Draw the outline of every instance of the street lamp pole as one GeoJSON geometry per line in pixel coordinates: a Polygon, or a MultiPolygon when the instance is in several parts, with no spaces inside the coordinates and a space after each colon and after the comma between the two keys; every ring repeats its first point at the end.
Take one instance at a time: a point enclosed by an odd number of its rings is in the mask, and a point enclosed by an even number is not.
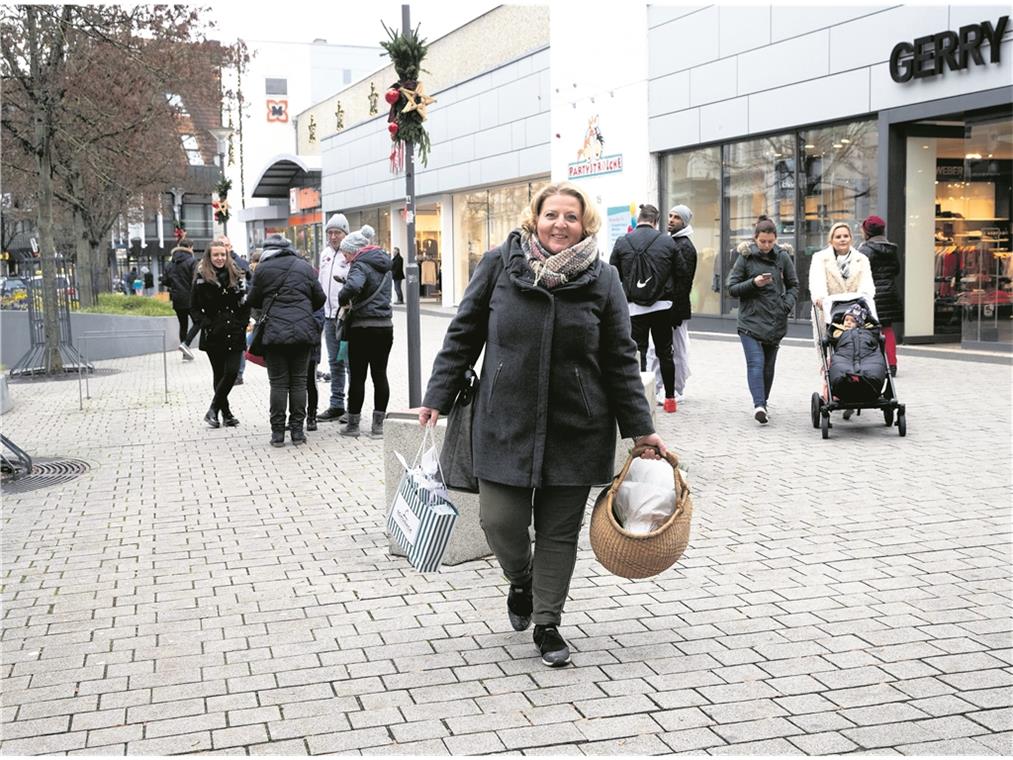
{"type": "MultiPolygon", "coordinates": [[[[220,170],[222,179],[225,179],[225,157],[228,147],[228,138],[233,134],[233,129],[225,126],[213,127],[208,129],[209,133],[216,139],[217,143],[220,170]]],[[[222,222],[223,228],[223,235],[227,236],[227,219],[222,222]]]]}
{"type": "MultiPolygon", "coordinates": [[[[407,288],[406,301],[408,356],[409,408],[416,408],[422,403],[421,385],[421,352],[419,267],[416,258],[415,235],[415,193],[414,170],[414,144],[407,142],[405,148],[406,195],[405,202],[406,235],[405,276],[407,288]]],[[[410,31],[410,5],[402,4],[402,22],[403,34],[407,35],[410,31]]]]}

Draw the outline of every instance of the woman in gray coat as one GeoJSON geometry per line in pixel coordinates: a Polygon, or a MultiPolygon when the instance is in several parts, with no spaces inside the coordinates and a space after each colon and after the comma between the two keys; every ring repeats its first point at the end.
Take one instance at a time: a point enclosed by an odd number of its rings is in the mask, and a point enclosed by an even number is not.
{"type": "Polygon", "coordinates": [[[569,646],[557,631],[576,559],[578,535],[591,485],[609,482],[613,476],[616,422],[623,437],[657,449],[644,453],[645,459],[665,454],[664,442],[655,432],[639,373],[626,299],[616,269],[601,261],[594,235],[601,223],[597,212],[579,187],[565,183],[547,186],[533,198],[523,226],[481,259],[436,359],[419,417],[421,425],[434,425],[439,415],[449,412],[466,371],[485,349],[473,423],[473,462],[480,489],[480,524],[510,584],[506,605],[512,628],[523,631],[534,621],[534,640],[546,665],[557,666],[570,662],[569,646]],[[536,538],[533,553],[528,531],[533,515],[536,538]]]}

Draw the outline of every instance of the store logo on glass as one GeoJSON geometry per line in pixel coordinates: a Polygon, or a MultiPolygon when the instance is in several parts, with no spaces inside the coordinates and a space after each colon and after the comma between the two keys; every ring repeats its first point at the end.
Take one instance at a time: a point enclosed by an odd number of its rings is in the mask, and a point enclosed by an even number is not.
{"type": "Polygon", "coordinates": [[[915,39],[911,42],[900,42],[893,48],[890,58],[890,75],[895,82],[902,83],[915,79],[929,78],[944,73],[945,69],[956,71],[967,69],[972,62],[976,65],[986,65],[981,48],[987,41],[989,49],[989,63],[1000,63],[1001,42],[1008,25],[1009,15],[1001,16],[994,27],[990,21],[962,26],[958,32],[945,31],[915,39]]]}

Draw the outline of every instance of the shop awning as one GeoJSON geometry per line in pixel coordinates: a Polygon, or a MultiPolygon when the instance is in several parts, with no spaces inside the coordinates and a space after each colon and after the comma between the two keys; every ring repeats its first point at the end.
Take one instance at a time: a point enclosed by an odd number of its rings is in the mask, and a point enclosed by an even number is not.
{"type": "Polygon", "coordinates": [[[321,156],[300,156],[293,154],[280,154],[267,161],[255,185],[252,196],[259,198],[288,198],[290,189],[294,187],[320,187],[321,179],[321,156]]]}

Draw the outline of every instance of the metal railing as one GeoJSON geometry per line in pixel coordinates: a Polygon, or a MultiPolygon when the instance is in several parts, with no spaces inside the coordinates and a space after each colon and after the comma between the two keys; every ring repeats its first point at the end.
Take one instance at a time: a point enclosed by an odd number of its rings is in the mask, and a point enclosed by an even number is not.
{"type": "Polygon", "coordinates": [[[113,338],[117,340],[125,338],[145,338],[160,337],[162,345],[162,357],[164,394],[163,403],[167,404],[169,400],[169,393],[167,367],[167,332],[163,330],[129,330],[125,331],[86,331],[81,333],[79,342],[81,347],[82,362],[79,366],[78,376],[79,396],[79,409],[83,411],[85,398],[91,400],[89,376],[94,370],[94,365],[90,364],[87,359],[90,340],[102,337],[113,338]]]}

